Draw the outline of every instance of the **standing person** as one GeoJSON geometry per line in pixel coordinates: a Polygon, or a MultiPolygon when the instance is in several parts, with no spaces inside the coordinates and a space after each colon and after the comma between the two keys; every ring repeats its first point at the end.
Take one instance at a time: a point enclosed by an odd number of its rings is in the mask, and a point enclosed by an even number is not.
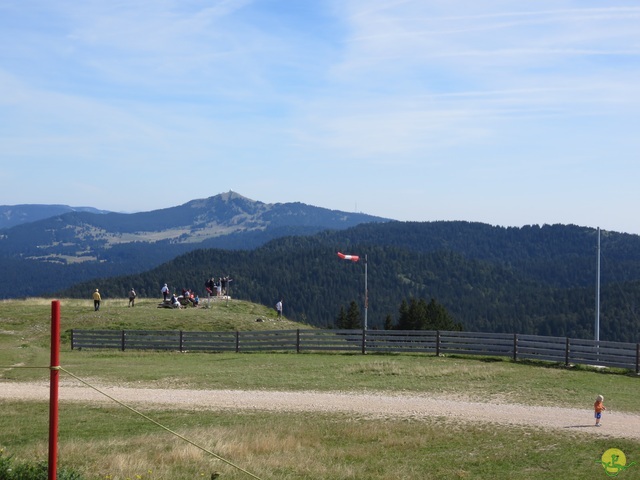
{"type": "Polygon", "coordinates": [[[601,426],[600,421],[602,416],[602,412],[607,409],[606,408],[603,404],[604,399],[602,395],[598,395],[594,404],[594,408],[595,424],[596,428],[601,426]]]}
{"type": "Polygon", "coordinates": [[[169,295],[169,290],[167,284],[165,283],[161,290],[161,292],[163,296],[163,300],[165,301],[168,299],[169,295]]]}
{"type": "Polygon", "coordinates": [[[137,295],[133,287],[130,291],[129,294],[129,307],[134,307],[135,301],[135,299],[137,295]]]}
{"type": "Polygon", "coordinates": [[[206,292],[207,290],[207,295],[209,298],[213,294],[213,290],[215,287],[215,283],[213,277],[210,278],[210,279],[205,282],[206,292]]]}
{"type": "Polygon", "coordinates": [[[100,309],[101,297],[101,296],[98,289],[96,289],[92,296],[94,303],[94,311],[98,311],[100,309]]]}
{"type": "Polygon", "coordinates": [[[283,303],[282,299],[281,299],[276,303],[275,308],[277,312],[277,316],[278,318],[282,317],[283,303]]]}

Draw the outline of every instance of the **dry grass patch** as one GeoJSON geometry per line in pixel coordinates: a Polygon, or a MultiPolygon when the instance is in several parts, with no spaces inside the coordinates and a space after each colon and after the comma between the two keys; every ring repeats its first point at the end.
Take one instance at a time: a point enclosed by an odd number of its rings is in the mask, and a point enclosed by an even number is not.
{"type": "MultiPolygon", "coordinates": [[[[595,462],[612,443],[610,439],[547,431],[538,428],[475,424],[436,417],[417,419],[379,419],[341,414],[234,412],[188,412],[166,411],[154,413],[154,417],[186,437],[265,480],[312,480],[322,479],[355,480],[462,478],[486,480],[513,478],[540,480],[563,478],[562,473],[576,474],[572,478],[594,478],[603,471],[595,462]]],[[[244,473],[152,425],[132,419],[115,409],[75,409],[62,419],[67,431],[60,443],[61,465],[70,466],[86,475],[86,479],[137,480],[177,480],[208,479],[213,471],[221,472],[221,480],[248,479],[244,473]]],[[[33,433],[20,436],[28,425],[23,423],[24,428],[13,433],[13,451],[23,458],[34,460],[34,450],[40,458],[46,458],[46,450],[41,440],[31,441],[33,433]]],[[[638,442],[615,440],[615,446],[632,455],[640,448],[638,442]]],[[[11,414],[13,409],[24,411],[29,406],[7,403],[3,411],[11,414]]],[[[35,416],[32,420],[45,424],[45,419],[35,416]]],[[[0,428],[4,431],[4,420],[0,418],[0,428]]]]}

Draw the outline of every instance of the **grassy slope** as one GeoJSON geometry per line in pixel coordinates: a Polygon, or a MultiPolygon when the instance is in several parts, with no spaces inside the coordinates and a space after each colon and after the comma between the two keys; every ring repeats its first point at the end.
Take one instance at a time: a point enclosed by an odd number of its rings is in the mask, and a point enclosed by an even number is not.
{"type": "MultiPolygon", "coordinates": [[[[526,478],[594,478],[607,476],[595,462],[607,448],[621,448],[631,460],[638,460],[640,444],[626,440],[594,438],[573,433],[545,432],[534,428],[469,425],[435,417],[427,421],[354,418],[346,415],[168,411],[152,413],[157,419],[265,479],[308,478],[526,478]]],[[[606,394],[608,408],[640,413],[638,379],[627,375],[516,364],[505,360],[407,355],[267,354],[210,354],[98,351],[70,351],[67,333],[63,338],[61,365],[78,375],[105,384],[205,388],[434,392],[456,394],[480,400],[589,408],[596,392],[606,394]]],[[[212,470],[222,471],[225,478],[249,478],[242,473],[211,458],[118,407],[61,406],[61,460],[93,478],[183,479],[208,477],[212,470]]],[[[156,308],[157,300],[141,300],[135,309],[127,308],[127,300],[106,300],[100,312],[94,312],[90,301],[63,300],[61,309],[63,332],[73,328],[146,328],[199,330],[241,330],[306,328],[275,317],[268,308],[244,302],[218,302],[210,309],[169,310],[156,308]],[[267,322],[254,322],[257,317],[266,318],[267,322]]],[[[50,304],[49,300],[0,301],[0,367],[19,364],[45,367],[48,363],[50,304]]],[[[47,405],[41,403],[1,402],[0,446],[20,458],[46,458],[47,405]]],[[[47,380],[47,369],[0,369],[0,380],[47,380]]]]}

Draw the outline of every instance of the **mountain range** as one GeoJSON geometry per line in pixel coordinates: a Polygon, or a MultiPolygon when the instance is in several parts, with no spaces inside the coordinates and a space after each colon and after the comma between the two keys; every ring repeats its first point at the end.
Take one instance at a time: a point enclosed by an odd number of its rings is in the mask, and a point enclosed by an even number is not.
{"type": "MultiPolygon", "coordinates": [[[[175,292],[184,287],[203,292],[205,279],[230,276],[232,297],[270,305],[283,298],[286,317],[321,327],[332,327],[341,308],[355,301],[362,309],[365,304],[364,286],[367,282],[367,310],[370,328],[381,328],[394,322],[403,303],[412,298],[434,299],[468,330],[593,338],[594,333],[597,230],[573,225],[502,227],[464,221],[402,222],[356,213],[339,212],[297,203],[267,204],[230,192],[167,209],[131,214],[73,211],[0,230],[0,298],[11,298],[41,295],[86,298],[98,287],[107,303],[113,297],[124,297],[133,286],[141,297],[160,297],[159,289],[166,281],[175,292]],[[336,252],[359,255],[359,263],[341,260],[336,252]]],[[[640,236],[603,230],[601,246],[602,267],[601,340],[640,342],[640,236]]]]}
{"type": "Polygon", "coordinates": [[[28,204],[22,204],[20,205],[8,205],[0,206],[0,230],[13,227],[17,225],[25,224],[71,212],[87,212],[99,214],[108,213],[110,212],[98,209],[91,207],[75,207],[64,205],[28,204]]]}
{"type": "Polygon", "coordinates": [[[81,208],[53,205],[0,206],[0,213],[7,227],[0,229],[0,271],[5,272],[0,281],[0,299],[39,295],[61,289],[86,279],[133,273],[151,268],[186,252],[199,248],[252,249],[272,239],[290,235],[309,235],[328,229],[344,229],[366,222],[384,222],[388,219],[357,213],[349,213],[296,203],[269,204],[249,199],[235,192],[228,192],[208,198],[194,200],[179,206],[146,212],[127,214],[101,211],[87,207],[81,208]]]}

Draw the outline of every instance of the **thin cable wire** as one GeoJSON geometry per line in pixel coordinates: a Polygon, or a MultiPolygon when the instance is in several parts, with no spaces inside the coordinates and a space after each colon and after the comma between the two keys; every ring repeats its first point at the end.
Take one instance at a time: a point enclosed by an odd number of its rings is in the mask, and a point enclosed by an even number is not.
{"type": "Polygon", "coordinates": [[[213,456],[223,462],[258,480],[262,480],[260,478],[239,466],[215,453],[197,444],[178,433],[172,430],[133,408],[111,396],[60,366],[48,366],[44,367],[36,366],[8,366],[6,367],[0,366],[0,368],[20,368],[43,369],[57,370],[62,371],[87,386],[134,413],[140,416],[195,447],[213,456]]]}
{"type": "Polygon", "coordinates": [[[260,478],[239,466],[215,453],[199,445],[180,434],[172,430],[153,419],[120,401],[99,389],[93,385],[80,378],[62,367],[56,367],[60,370],[92,389],[103,395],[121,406],[142,417],[148,421],[163,429],[193,446],[212,456],[238,470],[255,479],[260,480],[260,478]]]}
{"type": "Polygon", "coordinates": [[[32,369],[50,369],[53,367],[45,366],[44,367],[38,366],[24,366],[16,365],[12,365],[10,366],[0,366],[0,368],[7,369],[19,368],[32,369]]]}

